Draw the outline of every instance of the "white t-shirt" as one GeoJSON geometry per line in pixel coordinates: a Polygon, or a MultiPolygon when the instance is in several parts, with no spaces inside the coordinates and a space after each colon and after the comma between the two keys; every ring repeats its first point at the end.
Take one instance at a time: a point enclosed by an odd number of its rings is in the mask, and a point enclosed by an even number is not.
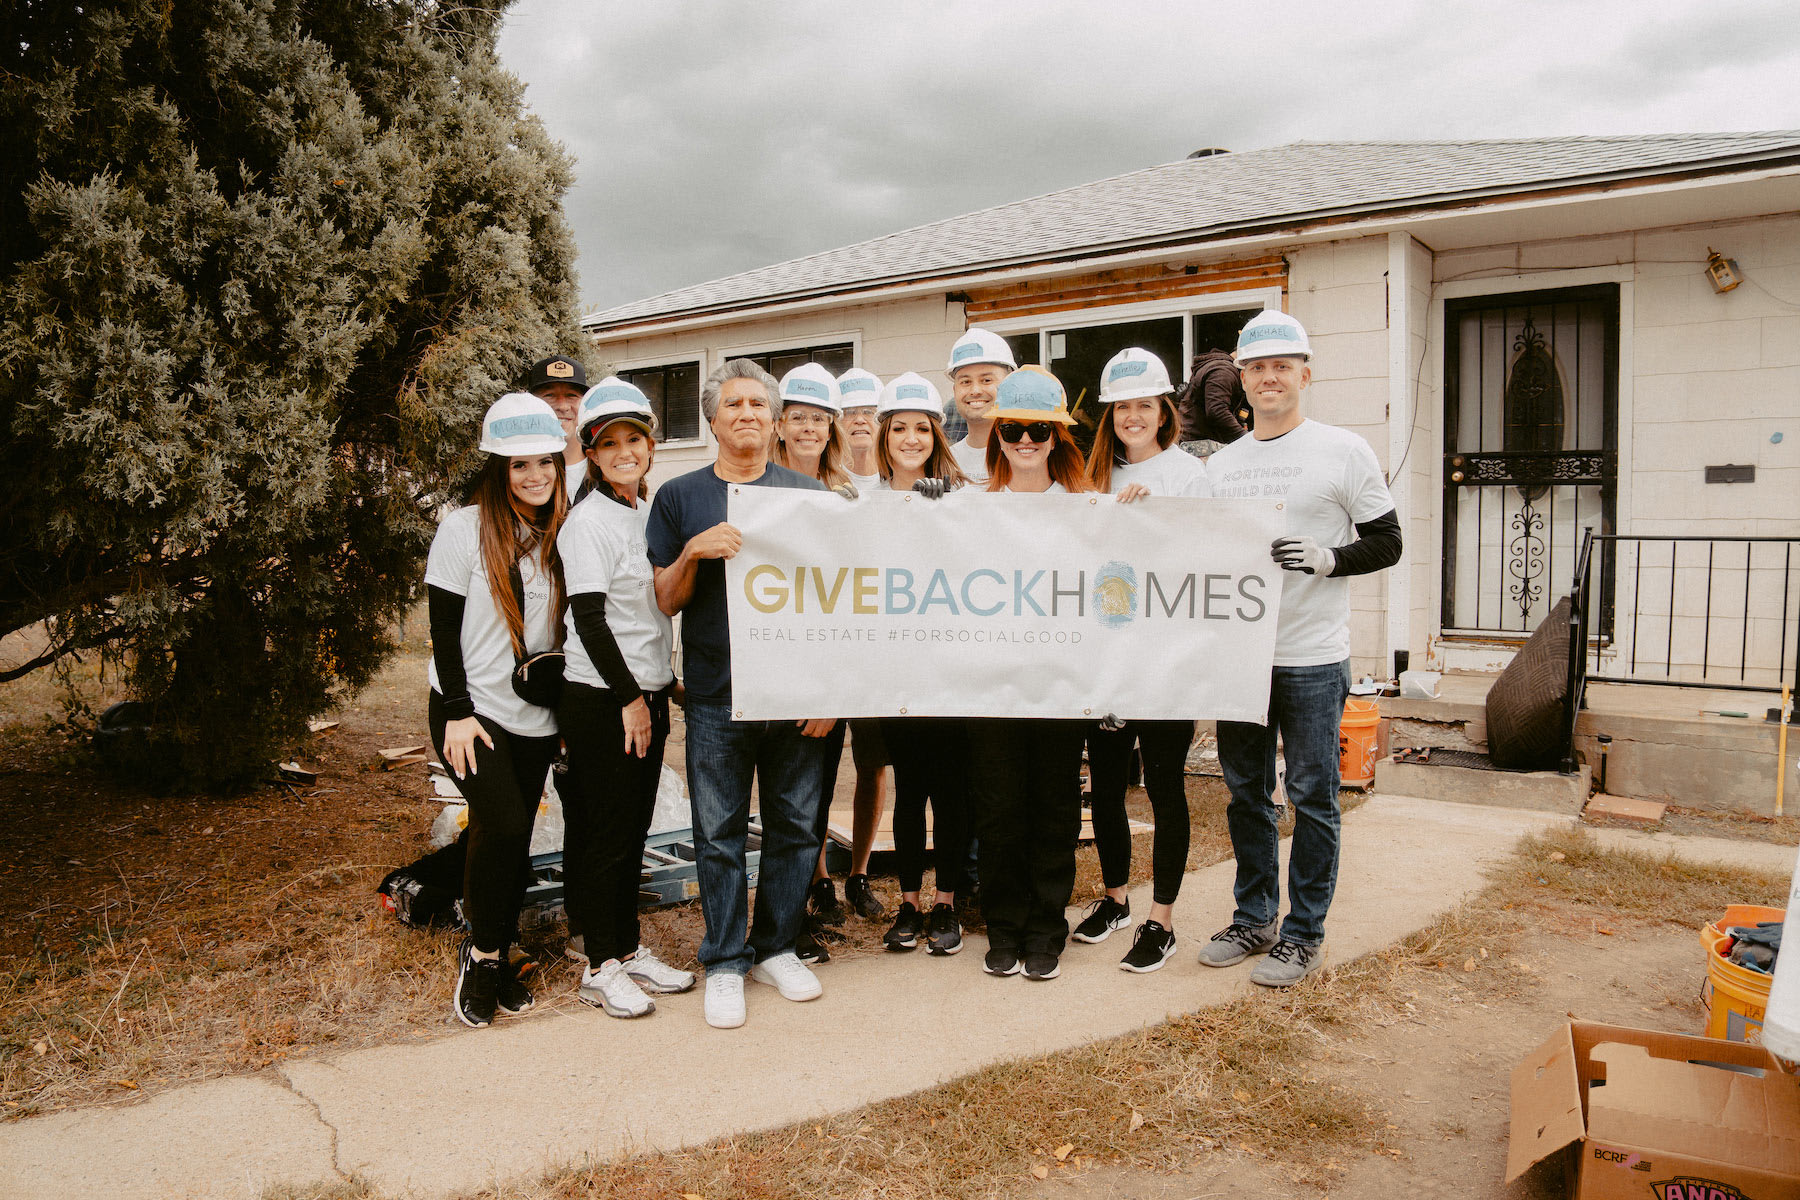
{"type": "MultiPolygon", "coordinates": [[[[468,692],[477,712],[519,736],[547,736],[557,732],[553,710],[525,703],[512,688],[511,678],[515,663],[510,637],[504,620],[494,602],[480,548],[479,508],[471,506],[458,509],[443,520],[428,554],[426,583],[466,598],[460,640],[468,692]]],[[[549,577],[539,575],[537,556],[531,554],[520,562],[524,596],[524,640],[530,654],[553,648],[549,577]]],[[[442,691],[434,659],[428,666],[428,683],[433,690],[442,691]]]]}
{"type": "MultiPolygon", "coordinates": [[[[562,558],[567,595],[598,592],[606,595],[605,620],[632,675],[644,692],[669,686],[674,676],[671,668],[672,622],[656,605],[653,570],[648,558],[646,535],[649,505],[643,500],[630,509],[597,491],[571,511],[558,536],[558,548],[562,558]]],[[[564,679],[597,688],[608,688],[578,634],[572,607],[566,618],[564,679]]]]}
{"type": "Polygon", "coordinates": [[[862,475],[846,468],[846,474],[859,493],[879,489],[882,484],[880,474],[862,475]]]}
{"type": "Polygon", "coordinates": [[[567,496],[571,503],[575,500],[582,485],[586,478],[589,464],[585,457],[574,463],[565,465],[567,496]]]}
{"type": "MultiPolygon", "coordinates": [[[[1247,434],[1217,451],[1206,465],[1214,496],[1222,498],[1275,498],[1285,500],[1286,529],[1290,534],[1310,536],[1329,549],[1355,541],[1355,523],[1371,521],[1395,508],[1372,448],[1362,437],[1337,427],[1305,420],[1285,435],[1264,442],[1247,434]]],[[[1283,586],[1274,663],[1278,666],[1308,666],[1342,662],[1350,656],[1349,579],[1282,571],[1283,586]]]]}
{"type": "Polygon", "coordinates": [[[1141,463],[1114,464],[1111,477],[1111,486],[1114,494],[1131,484],[1141,484],[1154,496],[1209,497],[1213,494],[1206,467],[1200,459],[1172,445],[1141,463]]]}
{"type": "MultiPolygon", "coordinates": [[[[971,484],[984,487],[989,478],[986,462],[986,447],[977,447],[970,445],[966,436],[950,446],[950,451],[958,466],[968,478],[971,484]]],[[[990,437],[998,436],[990,431],[990,437]]]]}
{"type": "Polygon", "coordinates": [[[1020,491],[1010,486],[1000,489],[1007,494],[1045,494],[1066,493],[1066,487],[1053,480],[1045,491],[1037,493],[1020,491]]]}

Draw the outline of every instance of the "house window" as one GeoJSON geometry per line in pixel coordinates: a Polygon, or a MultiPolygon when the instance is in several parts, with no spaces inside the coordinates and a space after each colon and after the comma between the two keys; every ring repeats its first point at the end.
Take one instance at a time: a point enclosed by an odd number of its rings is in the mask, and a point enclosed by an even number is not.
{"type": "Polygon", "coordinates": [[[649,401],[657,419],[661,439],[665,441],[694,440],[700,438],[700,369],[697,361],[689,361],[622,370],[617,373],[621,379],[639,388],[649,401]]]}
{"type": "Polygon", "coordinates": [[[796,367],[809,362],[818,364],[836,376],[854,366],[854,346],[849,343],[837,343],[826,345],[786,349],[730,356],[734,358],[745,358],[757,364],[779,379],[796,367]]]}

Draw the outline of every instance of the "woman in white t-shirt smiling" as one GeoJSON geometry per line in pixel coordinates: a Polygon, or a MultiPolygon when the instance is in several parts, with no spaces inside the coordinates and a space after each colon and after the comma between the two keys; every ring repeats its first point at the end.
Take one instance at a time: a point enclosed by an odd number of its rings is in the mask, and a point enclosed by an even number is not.
{"type": "MultiPolygon", "coordinates": [[[[931,955],[950,956],[962,949],[962,930],[953,908],[955,897],[965,889],[969,839],[967,721],[959,718],[893,717],[880,719],[881,732],[895,771],[894,840],[902,903],[884,941],[890,951],[911,951],[923,937],[931,955]],[[933,892],[922,892],[926,837],[925,810],[928,800],[932,810],[932,842],[936,866],[933,892]]],[[[943,430],[943,400],[934,385],[910,371],[889,382],[880,396],[876,457],[885,490],[919,492],[934,497],[965,485],[966,479],[955,460],[943,430]]]]}
{"type": "MultiPolygon", "coordinates": [[[[983,968],[991,975],[1006,976],[1022,971],[1029,980],[1056,979],[1069,930],[1065,914],[1076,876],[1075,849],[1080,827],[1080,765],[1087,721],[1034,718],[981,718],[968,723],[971,752],[970,785],[976,815],[982,907],[990,945],[983,968]]],[[[1092,490],[1082,472],[1081,456],[1067,429],[1072,423],[1062,385],[1041,367],[1029,366],[1012,373],[999,385],[987,455],[990,493],[1084,492],[1092,490]]]]}
{"type": "Polygon", "coordinates": [[[654,415],[641,390],[610,376],[585,393],[575,425],[597,486],[571,513],[558,538],[569,600],[565,634],[566,666],[558,717],[570,764],[563,793],[566,902],[571,922],[581,930],[587,959],[578,998],[622,1019],[646,1015],[655,1009],[649,994],[685,993],[696,983],[693,973],[666,965],[639,942],[638,885],[646,836],[656,800],[670,719],[672,624],[656,603],[645,532],[648,510],[646,476],[654,458],[654,415]]]}
{"type": "MultiPolygon", "coordinates": [[[[1124,802],[1133,747],[1141,753],[1146,787],[1155,815],[1153,902],[1148,919],[1140,925],[1132,948],[1121,961],[1122,969],[1142,973],[1159,969],[1175,949],[1171,911],[1185,871],[1189,840],[1189,818],[1185,790],[1185,761],[1194,733],[1194,721],[1163,720],[1119,722],[1109,716],[1088,733],[1092,817],[1105,890],[1071,934],[1077,940],[1096,944],[1130,923],[1127,889],[1132,843],[1124,802]]],[[[1087,466],[1087,476],[1098,491],[1113,492],[1122,503],[1148,496],[1211,496],[1205,465],[1175,445],[1180,433],[1180,419],[1166,367],[1154,354],[1136,347],[1120,351],[1103,370],[1099,398],[1106,407],[1087,466]]]]}
{"type": "Polygon", "coordinates": [[[453,1007],[456,1017],[471,1028],[489,1025],[498,1011],[517,1014],[533,1004],[506,953],[515,931],[526,884],[530,834],[559,737],[552,709],[529,701],[513,688],[516,662],[552,649],[560,642],[563,585],[555,541],[567,511],[562,427],[548,403],[526,393],[510,393],[495,402],[484,416],[481,449],[490,455],[472,490],[473,503],[446,516],[432,544],[425,573],[433,648],[428,709],[432,740],[468,805],[468,839],[463,906],[470,933],[461,944],[453,1007]]]}

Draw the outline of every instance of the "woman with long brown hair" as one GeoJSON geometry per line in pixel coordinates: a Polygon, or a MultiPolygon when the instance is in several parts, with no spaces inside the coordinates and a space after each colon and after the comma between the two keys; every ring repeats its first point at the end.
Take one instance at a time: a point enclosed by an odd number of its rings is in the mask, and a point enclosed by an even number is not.
{"type": "MultiPolygon", "coordinates": [[[[923,939],[931,956],[958,954],[963,943],[961,926],[954,913],[955,898],[965,892],[969,841],[967,720],[961,717],[881,717],[879,725],[896,773],[893,833],[902,903],[883,941],[890,951],[911,951],[923,939]],[[927,801],[932,809],[931,837],[936,866],[933,890],[923,891],[927,801]]],[[[889,382],[880,395],[876,457],[884,491],[920,491],[937,497],[968,482],[956,461],[943,428],[944,403],[936,387],[910,371],[889,382]]]]}
{"type": "Polygon", "coordinates": [[[470,932],[460,946],[453,1010],[470,1027],[490,1025],[497,1011],[518,1014],[533,1003],[507,957],[526,887],[530,834],[558,739],[552,697],[516,681],[520,662],[560,646],[565,597],[555,542],[568,509],[561,424],[547,402],[526,393],[509,393],[494,403],[484,416],[481,449],[489,455],[472,491],[472,503],[446,516],[432,543],[425,574],[433,648],[428,715],[433,743],[469,807],[463,910],[470,932]]]}
{"type": "MultiPolygon", "coordinates": [[[[970,783],[976,817],[982,909],[990,943],[983,969],[999,977],[1022,972],[1031,980],[1055,979],[1069,932],[1065,914],[1076,878],[1075,849],[1080,827],[1080,765],[1087,721],[1043,718],[981,718],[969,722],[970,783]]],[[[1040,367],[1028,366],[1009,374],[997,390],[987,454],[990,493],[1091,492],[1083,473],[1081,455],[1067,429],[1072,423],[1061,382],[1040,367]]]]}
{"type": "MultiPolygon", "coordinates": [[[[1120,968],[1141,974],[1160,969],[1175,949],[1172,911],[1186,868],[1190,834],[1184,763],[1196,729],[1192,720],[1117,720],[1110,715],[1090,730],[1087,741],[1091,783],[1091,809],[1104,890],[1071,935],[1080,942],[1097,943],[1131,923],[1127,890],[1131,859],[1131,837],[1125,806],[1130,759],[1134,746],[1141,755],[1145,785],[1155,816],[1153,904],[1120,968]]],[[[1097,490],[1111,492],[1126,504],[1150,495],[1204,497],[1212,495],[1204,463],[1176,446],[1181,424],[1170,377],[1160,358],[1134,346],[1115,355],[1103,370],[1099,395],[1104,412],[1086,470],[1097,490]]]]}

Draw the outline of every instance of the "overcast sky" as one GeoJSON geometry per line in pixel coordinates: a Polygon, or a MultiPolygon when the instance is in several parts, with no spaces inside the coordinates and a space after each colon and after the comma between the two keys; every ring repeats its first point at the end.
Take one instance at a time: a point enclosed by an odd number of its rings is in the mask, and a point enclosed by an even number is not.
{"type": "Polygon", "coordinates": [[[704,3],[681,0],[516,0],[499,42],[503,61],[528,84],[527,101],[577,163],[565,208],[577,242],[584,312],[926,222],[1183,157],[1201,146],[1245,150],[1304,140],[1463,138],[1800,128],[1800,7],[1787,0],[1542,3],[1236,3],[1024,0],[704,3]]]}

